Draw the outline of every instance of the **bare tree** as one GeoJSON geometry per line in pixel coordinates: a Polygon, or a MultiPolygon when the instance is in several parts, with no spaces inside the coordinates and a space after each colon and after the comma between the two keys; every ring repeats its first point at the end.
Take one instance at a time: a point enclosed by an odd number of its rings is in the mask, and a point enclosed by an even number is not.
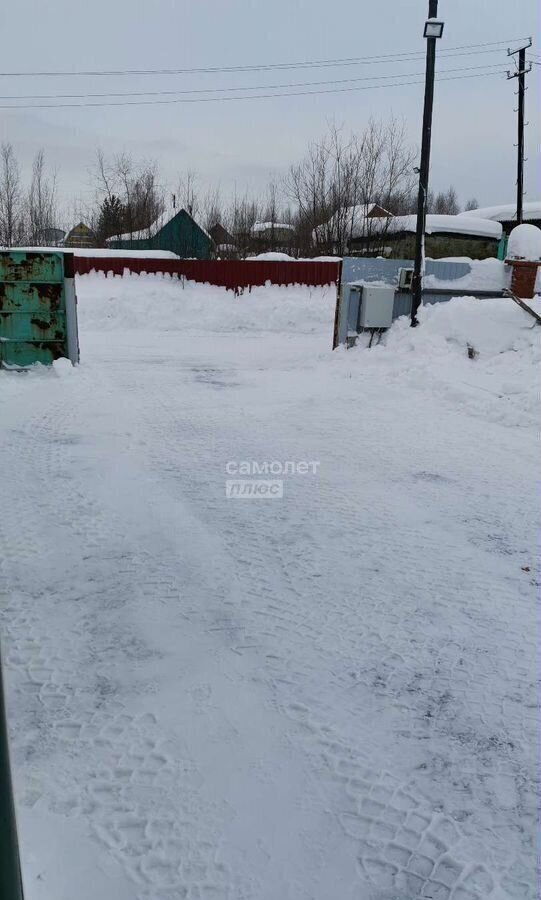
{"type": "Polygon", "coordinates": [[[150,233],[150,227],[163,211],[164,207],[163,190],[160,186],[157,165],[152,162],[135,163],[130,154],[122,153],[109,161],[100,149],[97,154],[96,165],[93,173],[96,192],[96,198],[91,218],[94,230],[103,237],[101,225],[105,216],[111,222],[110,210],[114,208],[115,220],[121,221],[122,233],[131,235],[143,231],[150,233]]]}
{"type": "Polygon", "coordinates": [[[179,179],[176,195],[179,201],[179,208],[185,208],[189,214],[196,218],[199,213],[199,201],[197,184],[198,180],[197,174],[192,170],[188,170],[183,177],[179,179]]]}
{"type": "Polygon", "coordinates": [[[253,245],[252,232],[254,224],[262,219],[263,207],[259,201],[250,198],[247,194],[240,198],[235,194],[231,203],[224,213],[224,225],[235,238],[239,255],[243,256],[250,252],[254,249],[253,245]]]}
{"type": "Polygon", "coordinates": [[[468,211],[475,210],[479,208],[479,204],[478,200],[475,197],[468,200],[465,205],[465,210],[468,211]]]}
{"type": "Polygon", "coordinates": [[[32,246],[41,246],[47,244],[51,237],[46,233],[57,226],[56,175],[48,176],[45,169],[45,160],[43,150],[38,150],[33,163],[31,183],[29,188],[27,205],[28,211],[28,236],[32,246]]]}
{"type": "Polygon", "coordinates": [[[24,235],[24,217],[23,198],[19,166],[11,144],[7,142],[0,146],[0,242],[3,246],[10,247],[22,242],[24,235]]]}
{"type": "Polygon", "coordinates": [[[375,204],[392,213],[410,211],[404,207],[411,206],[414,184],[412,171],[415,152],[408,144],[404,124],[393,119],[385,125],[371,120],[362,134],[347,136],[336,126],[331,127],[327,136],[317,143],[311,145],[303,161],[290,169],[287,181],[288,194],[298,207],[298,230],[305,248],[313,234],[317,250],[329,252],[345,253],[354,237],[365,253],[380,243],[389,225],[390,217],[371,215],[375,204]]]}
{"type": "Polygon", "coordinates": [[[313,238],[317,228],[316,240],[321,244],[326,244],[329,236],[329,222],[335,210],[331,205],[330,174],[331,163],[329,141],[327,137],[320,141],[311,143],[303,160],[290,168],[286,181],[286,191],[297,207],[297,231],[301,248],[308,253],[312,246],[313,238]]]}
{"type": "Polygon", "coordinates": [[[447,191],[440,192],[434,197],[429,197],[429,211],[436,214],[451,215],[456,215],[460,210],[457,193],[454,187],[450,186],[447,191]]]}
{"type": "Polygon", "coordinates": [[[219,187],[214,187],[208,189],[202,200],[199,215],[204,228],[208,230],[217,224],[223,224],[224,212],[220,189],[219,187]]]}

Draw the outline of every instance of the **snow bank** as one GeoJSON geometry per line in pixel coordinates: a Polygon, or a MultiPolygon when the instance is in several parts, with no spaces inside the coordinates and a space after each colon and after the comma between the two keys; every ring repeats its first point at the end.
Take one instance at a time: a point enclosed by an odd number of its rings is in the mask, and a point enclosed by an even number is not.
{"type": "Polygon", "coordinates": [[[520,259],[534,261],[541,260],[541,230],[532,224],[524,223],[512,229],[509,239],[507,251],[508,258],[520,260],[520,259]]]}
{"type": "Polygon", "coordinates": [[[96,258],[109,257],[128,258],[169,259],[180,259],[178,255],[170,251],[150,250],[115,250],[99,248],[81,248],[59,247],[43,247],[13,247],[10,249],[14,251],[37,252],[72,253],[75,257],[96,258]]]}
{"type": "Polygon", "coordinates": [[[510,285],[510,271],[503,261],[493,258],[489,258],[481,260],[474,260],[463,258],[456,258],[452,261],[468,262],[471,271],[460,278],[450,280],[440,279],[435,275],[426,275],[423,281],[424,288],[451,288],[460,291],[474,290],[499,292],[510,285]]]}
{"type": "Polygon", "coordinates": [[[282,252],[265,252],[260,254],[246,257],[246,261],[255,260],[278,261],[311,262],[340,262],[343,258],[339,256],[324,256],[296,258],[282,252]]]}
{"type": "Polygon", "coordinates": [[[77,288],[80,330],[124,330],[173,331],[200,330],[215,331],[273,331],[278,330],[311,332],[324,326],[329,328],[330,341],[336,294],[335,287],[275,286],[255,287],[239,296],[223,288],[190,282],[183,286],[181,281],[160,275],[132,275],[107,280],[101,272],[78,277],[77,288]]]}
{"type": "MultiPolygon", "coordinates": [[[[541,351],[541,327],[509,298],[481,299],[464,297],[420,308],[420,327],[412,329],[407,316],[397,320],[380,345],[367,353],[363,345],[363,366],[378,366],[393,381],[398,379],[412,389],[430,387],[443,400],[461,404],[471,412],[513,426],[538,427],[541,351]]],[[[541,299],[532,301],[532,307],[541,315],[541,299]]]]}
{"type": "Polygon", "coordinates": [[[260,260],[273,261],[296,261],[294,257],[282,252],[277,252],[272,251],[268,252],[264,252],[260,254],[246,257],[246,261],[256,261],[260,260]]]}
{"type": "Polygon", "coordinates": [[[82,257],[93,257],[97,258],[102,257],[136,258],[159,259],[179,259],[180,257],[172,251],[148,250],[116,250],[96,248],[86,250],[78,249],[73,250],[75,256],[82,257]]]}

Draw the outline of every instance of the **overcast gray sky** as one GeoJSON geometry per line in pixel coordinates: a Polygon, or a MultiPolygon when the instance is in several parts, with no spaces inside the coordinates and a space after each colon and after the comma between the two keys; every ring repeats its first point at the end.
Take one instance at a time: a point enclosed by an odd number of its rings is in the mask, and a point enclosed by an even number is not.
{"type": "MultiPolygon", "coordinates": [[[[1,72],[173,68],[249,65],[424,51],[422,32],[427,0],[248,0],[151,0],[135,3],[131,0],[21,0],[1,6],[0,25],[2,40],[1,72]]],[[[67,202],[89,194],[88,171],[99,145],[109,152],[127,151],[138,157],[156,159],[166,180],[173,185],[186,169],[196,170],[203,185],[220,183],[223,193],[259,190],[271,176],[278,177],[303,153],[308,142],[324,133],[329,120],[360,131],[371,115],[385,120],[391,113],[405,118],[411,141],[419,145],[423,90],[420,84],[307,96],[228,102],[85,108],[0,110],[0,139],[12,141],[25,168],[38,148],[44,147],[48,162],[56,167],[62,196],[67,202]]],[[[463,202],[474,194],[482,205],[513,201],[515,194],[516,141],[515,82],[508,82],[503,74],[443,82],[436,85],[431,184],[434,189],[455,185],[463,202]]],[[[423,73],[424,61],[366,63],[347,67],[240,73],[205,73],[168,76],[0,77],[2,97],[36,94],[71,94],[202,89],[283,84],[383,75],[423,73]]],[[[541,61],[539,1],[531,0],[440,0],[439,12],[446,25],[438,50],[534,36],[533,50],[541,61]]],[[[526,200],[541,197],[539,64],[528,78],[526,200]]],[[[452,75],[477,73],[461,71],[474,66],[506,67],[509,63],[504,46],[495,51],[445,58],[440,54],[439,69],[459,70],[452,75]]],[[[24,102],[2,99],[1,106],[24,102]]]]}

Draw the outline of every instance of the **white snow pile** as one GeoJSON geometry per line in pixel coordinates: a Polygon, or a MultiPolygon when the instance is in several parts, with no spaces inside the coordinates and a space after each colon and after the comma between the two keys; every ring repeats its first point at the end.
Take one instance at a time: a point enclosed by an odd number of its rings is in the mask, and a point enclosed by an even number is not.
{"type": "MultiPolygon", "coordinates": [[[[363,355],[363,365],[378,366],[391,381],[399,379],[410,388],[430,388],[445,402],[460,403],[471,412],[514,426],[538,427],[541,351],[541,326],[535,324],[534,319],[509,298],[479,299],[464,297],[423,307],[419,314],[420,326],[412,330],[408,316],[397,320],[380,345],[363,355]]],[[[541,314],[541,299],[531,301],[532,308],[541,314]]]]}
{"type": "Polygon", "coordinates": [[[330,262],[337,263],[341,261],[343,257],[324,255],[313,257],[304,257],[296,258],[282,252],[269,251],[246,257],[244,261],[266,261],[307,262],[330,262]]]}
{"type": "MultiPolygon", "coordinates": [[[[98,248],[83,249],[75,248],[73,250],[75,256],[79,257],[102,258],[126,258],[126,257],[138,259],[179,259],[180,257],[172,251],[158,250],[117,250],[98,248]]],[[[65,248],[67,252],[69,248],[65,248]]]]}
{"type": "Polygon", "coordinates": [[[65,253],[72,253],[75,257],[88,258],[117,258],[162,259],[179,259],[180,257],[172,251],[156,250],[115,250],[100,248],[53,247],[38,246],[27,246],[23,247],[11,247],[11,251],[65,253]]]}
{"type": "Polygon", "coordinates": [[[105,278],[104,273],[93,273],[77,278],[78,315],[81,331],[87,330],[200,331],[216,332],[271,331],[310,332],[328,326],[330,342],[336,294],[336,287],[270,286],[254,287],[237,296],[231,291],[211,285],[187,282],[161,275],[130,275],[119,278],[105,278]]]}
{"type": "Polygon", "coordinates": [[[456,258],[451,261],[460,262],[467,262],[471,270],[461,278],[449,280],[438,278],[435,274],[426,275],[423,280],[424,287],[445,288],[452,288],[458,291],[471,290],[482,290],[499,292],[509,286],[510,270],[503,261],[495,258],[489,258],[481,260],[463,259],[456,258]]]}
{"type": "Polygon", "coordinates": [[[263,252],[259,254],[246,257],[246,261],[270,261],[283,262],[296,261],[295,258],[283,252],[275,251],[270,251],[268,252],[263,252]]]}
{"type": "Polygon", "coordinates": [[[524,223],[515,227],[510,234],[507,251],[507,257],[513,259],[534,261],[541,260],[541,230],[532,224],[524,223]]]}

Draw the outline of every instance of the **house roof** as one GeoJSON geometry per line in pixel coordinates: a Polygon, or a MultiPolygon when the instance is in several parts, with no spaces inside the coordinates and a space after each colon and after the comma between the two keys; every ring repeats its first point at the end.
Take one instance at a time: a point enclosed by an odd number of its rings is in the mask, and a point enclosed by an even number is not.
{"type": "MultiPolygon", "coordinates": [[[[504,222],[516,220],[517,216],[516,203],[511,203],[465,211],[457,215],[462,218],[480,218],[487,219],[498,222],[504,222]]],[[[528,201],[523,204],[523,217],[524,221],[541,219],[541,200],[536,201],[528,201]]]]}
{"type": "MultiPolygon", "coordinates": [[[[426,219],[425,234],[440,234],[445,233],[476,237],[482,237],[499,240],[502,234],[502,227],[499,222],[479,217],[463,217],[459,215],[449,215],[427,214],[426,219]]],[[[417,215],[407,215],[392,218],[385,227],[388,234],[403,232],[416,232],[417,222],[417,215]]]]}
{"type": "Polygon", "coordinates": [[[151,225],[136,232],[126,233],[112,236],[107,239],[106,243],[123,240],[128,241],[147,240],[156,236],[165,226],[169,222],[182,212],[191,219],[198,228],[211,240],[213,240],[208,233],[193,217],[186,209],[169,206],[163,211],[151,225]]]}
{"type": "Polygon", "coordinates": [[[349,206],[341,210],[339,214],[336,212],[325,226],[318,226],[315,230],[314,235],[322,234],[323,229],[330,228],[332,234],[336,224],[346,222],[349,228],[351,224],[351,238],[360,237],[373,230],[378,220],[383,220],[386,222],[393,217],[393,214],[376,203],[370,202],[368,203],[360,204],[349,206]],[[366,220],[370,220],[369,226],[366,220]]]}
{"type": "Polygon", "coordinates": [[[92,233],[90,227],[83,222],[80,222],[72,228],[68,233],[67,237],[80,234],[83,235],[91,235],[92,233]]]}
{"type": "Polygon", "coordinates": [[[294,226],[288,223],[270,222],[255,222],[251,229],[251,234],[256,234],[261,233],[266,231],[270,231],[278,229],[285,230],[293,232],[295,230],[294,226]]]}
{"type": "Polygon", "coordinates": [[[218,245],[234,245],[235,240],[232,234],[220,223],[216,223],[209,228],[209,234],[213,240],[218,245]]]}

